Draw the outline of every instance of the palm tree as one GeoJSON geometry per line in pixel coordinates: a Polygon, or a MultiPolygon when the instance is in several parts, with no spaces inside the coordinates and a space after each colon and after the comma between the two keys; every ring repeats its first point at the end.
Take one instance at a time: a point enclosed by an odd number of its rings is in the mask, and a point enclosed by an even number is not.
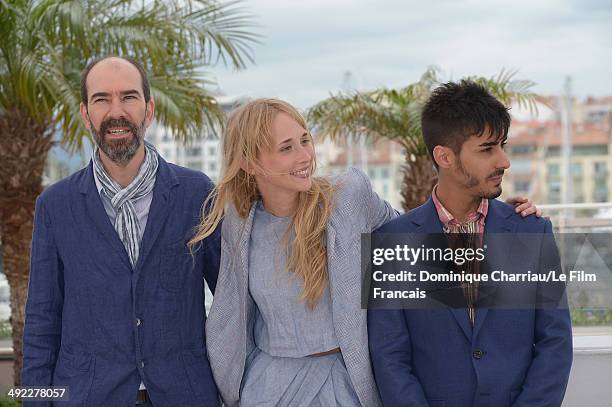
{"type": "MultiPolygon", "coordinates": [[[[307,116],[309,121],[323,136],[338,140],[345,138],[347,134],[363,135],[371,141],[386,139],[396,142],[403,148],[405,159],[401,192],[403,209],[407,211],[425,202],[436,182],[437,176],[427,152],[421,130],[420,117],[423,106],[434,88],[441,84],[438,69],[429,67],[418,81],[400,89],[380,89],[369,92],[354,92],[332,95],[309,109],[307,116]]],[[[532,111],[536,109],[536,95],[530,92],[530,88],[534,85],[532,81],[514,79],[515,72],[502,71],[499,75],[489,78],[474,76],[465,78],[482,84],[504,104],[509,105],[513,102],[532,111]]]]}
{"type": "Polygon", "coordinates": [[[85,137],[90,137],[79,116],[80,90],[80,72],[88,62],[95,58],[110,55],[129,55],[142,62],[150,76],[151,92],[156,101],[158,121],[182,140],[200,134],[204,128],[222,123],[223,113],[205,87],[211,83],[203,68],[221,62],[240,70],[252,59],[250,46],[258,41],[258,36],[249,31],[253,20],[235,1],[224,4],[214,0],[139,1],[127,0],[0,0],[0,166],[0,231],[4,268],[10,287],[12,335],[15,358],[15,385],[19,384],[22,361],[22,338],[29,269],[29,256],[35,200],[42,190],[42,175],[47,155],[53,144],[53,134],[61,132],[61,143],[74,150],[80,148],[85,137]]]}

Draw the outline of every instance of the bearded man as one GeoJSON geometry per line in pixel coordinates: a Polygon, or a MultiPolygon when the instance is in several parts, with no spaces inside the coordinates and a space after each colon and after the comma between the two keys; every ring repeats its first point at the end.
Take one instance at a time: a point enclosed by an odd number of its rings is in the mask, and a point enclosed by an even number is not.
{"type": "MultiPolygon", "coordinates": [[[[220,251],[219,233],[213,234],[192,256],[186,245],[197,226],[202,205],[214,185],[206,175],[165,162],[152,145],[144,141],[145,132],[154,118],[155,107],[146,73],[139,63],[129,58],[109,57],[89,63],[82,75],[80,113],[96,144],[89,166],[46,189],[37,200],[32,246],[30,279],[25,323],[23,385],[40,387],[59,386],[68,388],[68,400],[56,403],[62,406],[218,406],[218,397],[204,346],[204,277],[213,291],[217,280],[220,251]]],[[[45,405],[37,401],[33,406],[45,405]]]]}

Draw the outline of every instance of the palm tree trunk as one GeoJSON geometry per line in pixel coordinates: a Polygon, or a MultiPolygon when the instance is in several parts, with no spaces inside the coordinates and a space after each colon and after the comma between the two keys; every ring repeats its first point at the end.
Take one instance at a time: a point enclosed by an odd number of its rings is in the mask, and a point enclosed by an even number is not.
{"type": "Polygon", "coordinates": [[[404,211],[408,211],[425,203],[437,181],[437,174],[428,155],[423,155],[415,156],[414,154],[407,152],[405,159],[403,181],[401,193],[402,199],[402,204],[404,211]]]}
{"type": "Polygon", "coordinates": [[[42,123],[32,118],[25,112],[18,110],[11,110],[0,116],[0,236],[2,240],[1,253],[5,272],[10,288],[11,321],[13,346],[15,359],[14,366],[14,384],[19,385],[21,381],[21,371],[23,360],[23,332],[29,271],[29,262],[35,201],[42,190],[42,176],[47,155],[52,145],[52,127],[48,121],[42,123]]]}

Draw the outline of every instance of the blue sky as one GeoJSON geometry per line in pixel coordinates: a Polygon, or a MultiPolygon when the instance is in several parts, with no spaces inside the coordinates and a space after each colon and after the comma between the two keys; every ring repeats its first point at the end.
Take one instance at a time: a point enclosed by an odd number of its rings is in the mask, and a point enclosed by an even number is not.
{"type": "Polygon", "coordinates": [[[452,79],[475,74],[489,76],[499,73],[502,68],[519,70],[518,77],[536,82],[535,91],[544,94],[559,94],[566,76],[571,74],[574,92],[579,96],[612,94],[612,0],[432,0],[426,1],[384,0],[246,0],[242,4],[256,19],[263,44],[254,47],[255,64],[240,72],[221,67],[212,69],[222,90],[228,95],[267,96],[282,98],[302,108],[306,108],[341,88],[345,71],[352,71],[352,87],[363,90],[385,87],[401,87],[416,80],[427,67],[433,65],[440,67],[444,78],[452,79]]]}

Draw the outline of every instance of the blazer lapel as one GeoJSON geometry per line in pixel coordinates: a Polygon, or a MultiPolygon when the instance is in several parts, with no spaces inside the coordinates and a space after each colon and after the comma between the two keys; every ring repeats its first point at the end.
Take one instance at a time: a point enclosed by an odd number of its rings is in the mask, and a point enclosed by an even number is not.
{"type": "Polygon", "coordinates": [[[430,197],[426,203],[414,210],[416,212],[414,218],[413,223],[417,226],[413,233],[418,233],[429,234],[438,233],[443,234],[443,229],[442,224],[437,214],[432,198],[430,197]]]}
{"type": "MultiPolygon", "coordinates": [[[[342,232],[345,225],[334,223],[340,218],[333,215],[327,225],[326,231],[329,287],[332,303],[333,324],[340,348],[344,354],[358,355],[351,361],[346,363],[348,373],[353,383],[364,383],[370,373],[364,369],[355,369],[360,359],[367,358],[363,351],[362,345],[367,350],[367,332],[358,328],[367,325],[366,311],[361,308],[361,288],[363,283],[360,270],[351,270],[352,265],[358,264],[359,259],[348,258],[353,251],[349,248],[354,244],[360,244],[361,235],[354,236],[349,239],[345,237],[337,239],[337,234],[342,232]]],[[[363,386],[357,386],[355,390],[360,400],[367,400],[372,397],[363,386]]]]}
{"type": "Polygon", "coordinates": [[[135,269],[139,269],[149,254],[174,204],[175,194],[170,193],[171,189],[179,185],[179,181],[174,172],[162,158],[158,155],[159,163],[158,171],[153,192],[153,196],[141,244],[140,254],[135,269]]]}
{"type": "MultiPolygon", "coordinates": [[[[93,172],[93,165],[91,161],[79,186],[79,190],[82,196],[84,203],[84,216],[90,219],[103,237],[103,240],[109,244],[119,257],[123,263],[131,269],[131,265],[126,250],[109,218],[103,205],[95,183],[93,172]]],[[[91,232],[86,231],[86,236],[91,236],[91,232]]],[[[94,248],[98,245],[96,241],[94,248]]],[[[87,224],[82,226],[87,228],[87,224]]]]}
{"type": "MultiPolygon", "coordinates": [[[[515,232],[518,224],[511,219],[513,213],[513,209],[505,204],[493,199],[489,199],[489,210],[485,222],[485,228],[484,243],[487,247],[483,267],[489,272],[492,266],[486,259],[497,259],[495,264],[505,264],[505,261],[499,261],[499,259],[503,259],[512,254],[512,250],[508,247],[506,243],[501,241],[497,234],[511,233],[515,232]]],[[[477,336],[483,325],[489,310],[486,306],[477,309],[474,327],[474,333],[473,337],[475,341],[477,336]]],[[[497,284],[489,283],[484,285],[482,295],[490,298],[494,296],[498,286],[497,284]]]]}
{"type": "MultiPolygon", "coordinates": [[[[422,206],[417,209],[420,212],[413,222],[417,225],[417,227],[414,233],[433,234],[444,234],[441,221],[439,219],[435,206],[431,197],[430,197],[428,201],[422,206]]],[[[471,341],[472,335],[472,327],[468,317],[466,308],[448,307],[449,311],[455,319],[458,324],[465,335],[468,341],[471,341]]]]}
{"type": "Polygon", "coordinates": [[[236,236],[240,236],[238,249],[239,251],[239,256],[241,264],[241,270],[245,278],[245,288],[248,288],[248,274],[249,252],[249,247],[250,239],[253,223],[257,202],[252,204],[247,220],[242,221],[242,219],[238,218],[237,219],[241,220],[237,228],[239,230],[235,230],[236,236]]]}
{"type": "MultiPolygon", "coordinates": [[[[236,262],[230,270],[236,272],[239,293],[237,297],[239,301],[241,320],[241,324],[245,328],[240,330],[239,335],[241,335],[240,342],[245,353],[243,360],[250,354],[254,343],[252,327],[254,307],[248,290],[249,282],[248,278],[249,250],[250,239],[253,223],[257,202],[253,202],[246,220],[240,217],[232,204],[229,205],[222,227],[222,235],[225,242],[230,242],[232,257],[231,262],[236,262]]],[[[244,370],[244,365],[240,370],[240,377],[236,377],[237,381],[238,387],[244,370]]]]}
{"type": "MultiPolygon", "coordinates": [[[[328,281],[330,285],[330,292],[334,287],[331,285],[336,283],[336,276],[332,279],[331,269],[332,267],[332,259],[335,259],[336,254],[335,253],[335,241],[336,231],[334,226],[329,221],[326,230],[326,244],[327,248],[328,270],[328,281]]],[[[337,283],[340,284],[339,280],[337,283]]]]}

